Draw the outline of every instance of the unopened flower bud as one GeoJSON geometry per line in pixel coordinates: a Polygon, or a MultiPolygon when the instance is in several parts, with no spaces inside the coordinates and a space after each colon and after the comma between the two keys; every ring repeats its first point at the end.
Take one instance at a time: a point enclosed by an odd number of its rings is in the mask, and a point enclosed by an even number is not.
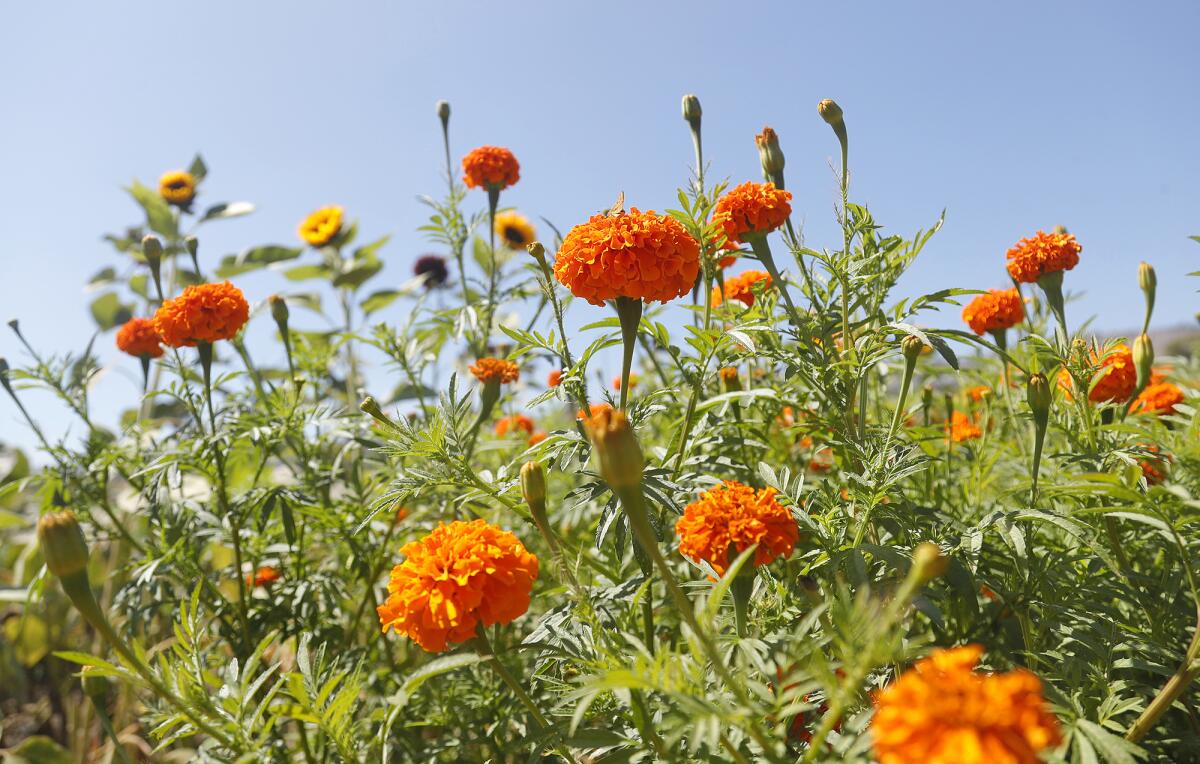
{"type": "Polygon", "coordinates": [[[922,404],[925,409],[928,409],[932,407],[934,390],[932,385],[927,384],[922,387],[922,404]]]}
{"type": "Polygon", "coordinates": [[[682,117],[691,124],[693,128],[697,127],[700,122],[702,114],[701,104],[697,96],[693,94],[688,94],[683,96],[682,101],[682,117]]]}
{"type": "Polygon", "coordinates": [[[286,333],[287,329],[290,312],[286,300],[283,296],[276,294],[272,294],[268,299],[272,316],[282,332],[286,333]]]}
{"type": "Polygon", "coordinates": [[[373,397],[368,395],[364,398],[359,407],[361,411],[371,416],[378,421],[390,427],[396,427],[395,423],[384,414],[377,402],[373,397]]]}
{"type": "Polygon", "coordinates": [[[950,560],[942,552],[939,546],[930,542],[923,542],[914,549],[913,556],[913,574],[923,583],[942,576],[948,568],[950,560]]]}
{"type": "Polygon", "coordinates": [[[82,689],[85,695],[98,704],[103,702],[107,696],[111,683],[109,677],[99,674],[96,666],[84,665],[80,673],[80,680],[82,689]]]}
{"type": "Polygon", "coordinates": [[[450,104],[444,100],[439,100],[436,105],[436,114],[443,124],[446,125],[450,117],[451,111],[450,104]]]}
{"type": "Polygon", "coordinates": [[[1027,384],[1027,401],[1034,415],[1035,421],[1044,426],[1052,401],[1052,391],[1046,376],[1040,373],[1034,373],[1029,378],[1027,384]]]}
{"type": "Polygon", "coordinates": [[[926,345],[918,336],[909,334],[905,336],[901,342],[901,347],[907,364],[913,364],[923,351],[926,345]]]}
{"type": "Polygon", "coordinates": [[[774,183],[778,188],[783,188],[783,172],[785,165],[785,158],[780,146],[776,132],[771,127],[764,127],[762,132],[754,137],[759,152],[761,165],[765,179],[774,183]]]}
{"type": "Polygon", "coordinates": [[[640,486],[645,463],[639,442],[623,411],[605,409],[586,419],[585,426],[593,445],[593,450],[602,476],[615,491],[640,486]]]}
{"type": "Polygon", "coordinates": [[[537,504],[544,505],[546,494],[546,479],[544,467],[538,462],[530,461],[524,464],[520,471],[520,484],[523,498],[532,509],[537,504]]]}
{"type": "Polygon", "coordinates": [[[1064,226],[1060,224],[1054,226],[1052,233],[1062,235],[1069,233],[1068,229],[1064,226]]]}
{"type": "Polygon", "coordinates": [[[1148,263],[1142,261],[1139,265],[1139,271],[1138,275],[1139,283],[1139,287],[1148,294],[1153,295],[1156,288],[1157,282],[1155,269],[1148,263]]]}
{"type": "Polygon", "coordinates": [[[538,263],[543,264],[545,263],[545,246],[539,241],[532,241],[526,248],[528,252],[538,263]]]}
{"type": "Polygon", "coordinates": [[[64,579],[86,570],[89,558],[89,550],[81,528],[73,512],[69,510],[49,512],[39,520],[37,528],[39,543],[47,567],[57,578],[64,579]]]}
{"type": "Polygon", "coordinates": [[[1144,333],[1136,338],[1133,344],[1132,352],[1136,373],[1136,383],[1138,391],[1144,389],[1149,382],[1152,372],[1152,367],[1155,355],[1153,346],[1150,337],[1144,333]]]}
{"type": "Polygon", "coordinates": [[[844,123],[843,112],[837,103],[831,99],[824,99],[818,103],[818,112],[822,119],[828,124],[836,128],[844,123]]]}
{"type": "Polygon", "coordinates": [[[157,270],[160,264],[163,250],[161,242],[154,234],[148,234],[144,236],[142,243],[142,251],[144,259],[152,269],[157,270]]]}

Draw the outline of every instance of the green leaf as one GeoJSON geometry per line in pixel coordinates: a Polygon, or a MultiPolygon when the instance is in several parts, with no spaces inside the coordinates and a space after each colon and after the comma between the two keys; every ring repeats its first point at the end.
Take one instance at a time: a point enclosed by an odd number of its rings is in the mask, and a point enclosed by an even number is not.
{"type": "Polygon", "coordinates": [[[4,621],[2,630],[6,641],[12,646],[15,657],[25,668],[31,668],[42,660],[49,651],[49,630],[45,621],[31,613],[27,612],[23,615],[11,617],[4,621]]]}
{"type": "Polygon", "coordinates": [[[263,268],[273,263],[294,259],[304,251],[300,248],[287,247],[280,245],[266,245],[247,249],[237,256],[225,256],[216,270],[216,276],[226,278],[263,268]]]}
{"type": "Polygon", "coordinates": [[[74,760],[68,751],[48,737],[40,735],[34,735],[24,739],[16,748],[7,751],[4,758],[5,764],[73,764],[74,760]]]}
{"type": "Polygon", "coordinates": [[[219,203],[208,208],[201,217],[199,221],[201,223],[212,220],[225,219],[247,215],[255,211],[255,205],[249,202],[239,202],[219,203]]]}
{"type": "Polygon", "coordinates": [[[162,236],[173,239],[178,237],[178,229],[176,219],[167,202],[154,190],[135,180],[127,190],[144,210],[149,228],[162,236]]]}
{"type": "Polygon", "coordinates": [[[106,331],[126,322],[133,316],[133,306],[123,304],[115,293],[110,292],[102,295],[92,302],[90,308],[93,317],[100,329],[106,331]]]}
{"type": "Polygon", "coordinates": [[[188,171],[193,177],[197,184],[206,177],[208,169],[201,155],[197,153],[189,167],[188,171]]]}
{"type": "Polygon", "coordinates": [[[391,289],[387,289],[374,292],[361,302],[361,307],[365,314],[368,315],[389,305],[402,295],[400,291],[391,289]]]}
{"type": "Polygon", "coordinates": [[[342,272],[334,278],[333,285],[339,287],[348,287],[356,289],[383,269],[383,263],[372,253],[368,252],[365,256],[355,258],[344,263],[342,272]]]}
{"type": "Polygon", "coordinates": [[[283,271],[284,277],[292,281],[298,281],[319,278],[327,278],[332,272],[330,268],[323,264],[297,266],[283,271]]]}

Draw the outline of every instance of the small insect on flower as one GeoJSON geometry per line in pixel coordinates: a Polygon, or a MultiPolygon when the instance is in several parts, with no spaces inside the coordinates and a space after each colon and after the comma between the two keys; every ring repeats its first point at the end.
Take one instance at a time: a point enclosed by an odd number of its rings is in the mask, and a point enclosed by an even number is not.
{"type": "Polygon", "coordinates": [[[521,414],[510,415],[497,421],[494,427],[494,434],[498,437],[504,437],[510,432],[514,432],[517,430],[524,430],[526,434],[532,434],[534,430],[534,421],[528,416],[521,414]]]}
{"type": "Polygon", "coordinates": [[[425,288],[430,290],[440,288],[448,282],[449,274],[446,258],[436,254],[426,254],[416,260],[413,268],[414,276],[424,279],[423,284],[425,288]]]}
{"type": "Polygon", "coordinates": [[[756,490],[737,481],[727,481],[701,494],[698,500],[688,505],[676,525],[680,553],[696,562],[704,560],[722,575],[732,560],[731,545],[738,554],[757,543],[753,565],[758,566],[770,564],[775,558],[788,556],[799,539],[799,529],[789,510],[775,500],[776,490],[768,488],[756,490]]]}
{"type": "Polygon", "coordinates": [[[974,671],[984,648],[973,645],[937,651],[918,662],[875,696],[875,712],[870,725],[876,754],[881,764],[992,764],[999,762],[1034,764],[1041,761],[1040,752],[1062,741],[1058,721],[1046,706],[1039,677],[1025,669],[990,674],[974,671]]]}
{"type": "Polygon", "coordinates": [[[1015,288],[1006,290],[991,289],[988,293],[976,296],[963,310],[962,317],[972,331],[981,336],[987,332],[1003,331],[1019,324],[1024,318],[1024,305],[1019,291],[1015,288]]]}
{"type": "Polygon", "coordinates": [[[982,436],[982,431],[971,417],[961,411],[955,410],[952,415],[951,420],[946,427],[947,432],[952,442],[957,443],[978,439],[982,436]]]}
{"type": "Polygon", "coordinates": [[[465,184],[470,188],[481,188],[499,190],[512,186],[520,180],[519,164],[514,154],[507,148],[492,146],[481,146],[469,152],[462,160],[465,184]]]}
{"type": "Polygon", "coordinates": [[[194,176],[189,172],[181,170],[166,172],[159,179],[159,194],[170,205],[186,209],[194,199],[196,190],[196,184],[194,176]]]}
{"type": "Polygon", "coordinates": [[[569,231],[557,253],[554,269],[555,277],[576,296],[598,306],[619,297],[665,302],[688,293],[693,287],[700,268],[698,244],[680,223],[669,217],[632,208],[628,212],[620,211],[606,215],[596,215],[569,231]]]}
{"type": "Polygon", "coordinates": [[[341,232],[343,223],[343,207],[335,205],[320,208],[310,214],[303,220],[298,229],[299,237],[311,246],[319,248],[327,245],[341,232]]]}
{"type": "Polygon", "coordinates": [[[712,218],[714,222],[719,222],[725,234],[727,246],[735,246],[745,241],[747,235],[764,235],[776,229],[786,221],[791,212],[790,202],[792,195],[789,191],[777,189],[773,183],[762,183],[746,182],[725,193],[715,205],[712,218]]]}
{"type": "Polygon", "coordinates": [[[526,217],[514,211],[498,212],[495,218],[494,230],[505,246],[515,250],[524,251],[528,245],[536,239],[536,230],[526,217]]]}
{"type": "Polygon", "coordinates": [[[388,598],[377,609],[383,631],[393,630],[412,639],[428,652],[442,652],[452,643],[461,643],[474,637],[478,627],[510,623],[529,609],[531,588],[539,573],[538,558],[526,549],[516,536],[480,519],[471,522],[455,521],[447,525],[441,524],[422,539],[406,544],[400,551],[406,560],[392,569],[388,584],[388,598]]]}
{"type": "Polygon", "coordinates": [[[480,359],[473,365],[469,367],[469,371],[481,382],[486,383],[492,382],[509,383],[517,381],[519,377],[519,368],[516,363],[502,359],[489,357],[480,359]]]}
{"type": "Polygon", "coordinates": [[[1173,383],[1167,381],[1148,385],[1134,400],[1131,411],[1135,413],[1147,413],[1161,415],[1174,413],[1176,405],[1182,403],[1185,397],[1181,389],[1173,383]]]}
{"type": "Polygon", "coordinates": [[[718,286],[714,287],[711,294],[711,302],[713,307],[717,307],[730,300],[739,300],[747,306],[753,306],[755,302],[753,287],[761,282],[764,290],[772,285],[772,278],[767,272],[758,270],[751,270],[726,279],[724,283],[724,291],[718,286]]]}
{"type": "Polygon", "coordinates": [[[157,358],[163,355],[164,351],[160,344],[162,340],[154,326],[154,321],[150,318],[137,317],[129,320],[117,331],[116,342],[118,349],[129,355],[141,358],[157,358]]]}
{"type": "Polygon", "coordinates": [[[210,343],[233,338],[248,320],[249,306],[241,290],[227,281],[222,283],[212,283],[188,286],[180,296],[165,301],[158,309],[153,319],[154,327],[165,344],[174,347],[194,346],[201,342],[210,343]]]}
{"type": "Polygon", "coordinates": [[[1036,283],[1043,275],[1073,269],[1078,263],[1082,248],[1073,235],[1068,233],[1047,233],[1039,231],[1032,237],[1022,239],[1006,253],[1008,272],[1013,279],[1022,283],[1036,283]]]}

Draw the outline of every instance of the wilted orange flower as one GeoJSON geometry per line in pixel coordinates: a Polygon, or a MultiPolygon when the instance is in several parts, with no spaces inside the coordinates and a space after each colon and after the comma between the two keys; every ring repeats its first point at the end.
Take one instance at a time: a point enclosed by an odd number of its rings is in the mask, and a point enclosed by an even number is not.
{"type": "Polygon", "coordinates": [[[719,573],[724,573],[731,560],[731,545],[737,550],[732,554],[739,554],[754,544],[758,544],[753,565],[767,565],[777,557],[789,555],[800,536],[796,522],[789,511],[775,500],[776,491],[771,488],[756,490],[737,481],[726,481],[703,493],[698,500],[688,505],[676,525],[680,553],[697,562],[704,559],[719,573]]]}
{"type": "Polygon", "coordinates": [[[976,296],[962,311],[962,318],[976,334],[982,336],[985,332],[1002,331],[1017,325],[1024,319],[1024,305],[1019,291],[1015,288],[1004,290],[992,289],[987,293],[976,296]]]}
{"type": "Polygon", "coordinates": [[[1073,234],[1065,233],[1045,233],[1039,230],[1033,237],[1022,239],[1007,252],[1007,269],[1012,278],[1021,283],[1034,283],[1045,274],[1073,269],[1077,265],[1082,247],[1077,242],[1073,234]]]}
{"type": "Polygon", "coordinates": [[[957,443],[980,438],[982,435],[982,431],[968,415],[961,411],[955,410],[952,415],[951,421],[946,428],[950,438],[953,442],[957,443]]]}
{"type": "Polygon", "coordinates": [[[776,229],[786,221],[791,212],[790,201],[792,195],[788,191],[777,189],[773,183],[763,183],[745,182],[729,191],[720,198],[714,207],[713,220],[720,223],[725,233],[727,245],[736,245],[744,241],[747,234],[765,234],[776,229]]]}
{"type": "Polygon", "coordinates": [[[159,194],[169,204],[180,207],[186,207],[195,197],[195,178],[191,173],[181,170],[167,172],[161,176],[159,182],[159,194]]]}
{"type": "Polygon", "coordinates": [[[159,307],[153,319],[154,327],[165,344],[175,347],[193,346],[201,342],[211,343],[234,337],[248,319],[249,306],[241,290],[226,281],[222,283],[212,283],[188,286],[179,297],[167,300],[159,307]]]}
{"type": "Polygon", "coordinates": [[[632,207],[628,213],[592,216],[588,222],[573,227],[558,250],[554,267],[556,278],[575,295],[595,305],[603,305],[605,301],[621,297],[664,302],[686,294],[692,289],[699,271],[699,245],[679,222],[667,216],[657,215],[653,210],[643,213],[632,207]]]}
{"type": "Polygon", "coordinates": [[[529,436],[528,442],[528,446],[533,446],[545,440],[549,435],[543,431],[537,431],[529,436]]]}
{"type": "Polygon", "coordinates": [[[323,247],[332,241],[340,232],[343,224],[343,208],[336,205],[321,208],[311,213],[303,220],[298,229],[298,233],[302,240],[314,247],[323,247]]]}
{"type": "Polygon", "coordinates": [[[613,412],[613,407],[605,401],[598,403],[589,404],[589,411],[585,412],[583,409],[579,409],[576,414],[576,418],[584,421],[598,417],[603,412],[613,412]]]}
{"type": "Polygon", "coordinates": [[[871,724],[875,752],[881,764],[1034,764],[1041,761],[1039,752],[1058,744],[1061,739],[1058,721],[1046,706],[1039,677],[1025,669],[993,674],[975,672],[983,647],[972,645],[944,650],[935,650],[930,657],[921,660],[875,696],[875,711],[871,724]]]}
{"type": "Polygon", "coordinates": [[[121,351],[133,356],[155,358],[162,356],[164,352],[160,344],[162,340],[154,327],[154,321],[149,318],[135,317],[126,322],[118,331],[116,337],[116,344],[121,351]]]}
{"type": "Polygon", "coordinates": [[[764,282],[764,288],[769,288],[773,282],[771,277],[766,271],[750,270],[725,280],[723,294],[719,285],[714,287],[711,294],[712,305],[716,307],[729,300],[739,300],[747,306],[753,306],[755,297],[752,287],[759,282],[764,282]]]}
{"type": "Polygon", "coordinates": [[[1172,383],[1165,382],[1150,384],[1142,391],[1134,401],[1131,410],[1136,413],[1151,413],[1161,415],[1173,413],[1176,405],[1183,402],[1184,395],[1181,389],[1172,383]]]}
{"type": "Polygon", "coordinates": [[[428,652],[443,652],[450,643],[460,643],[474,637],[478,625],[489,626],[511,622],[528,610],[532,585],[539,572],[538,559],[511,533],[478,519],[470,522],[457,521],[440,525],[423,538],[405,545],[400,551],[406,560],[392,569],[388,585],[388,598],[377,610],[384,633],[390,628],[413,639],[428,652]]]}
{"type": "Polygon", "coordinates": [[[495,436],[502,437],[511,431],[519,429],[524,430],[527,434],[531,434],[534,429],[534,421],[529,417],[522,414],[515,414],[501,419],[497,421],[494,428],[495,436]]]}
{"type": "Polygon", "coordinates": [[[552,388],[560,385],[564,371],[560,369],[554,369],[549,372],[547,383],[547,386],[552,388]]]}
{"type": "MultiPolygon", "coordinates": [[[[1114,402],[1119,403],[1128,400],[1136,389],[1136,369],[1130,348],[1124,344],[1119,344],[1104,357],[1097,372],[1099,379],[1094,382],[1088,397],[1094,403],[1114,402]]],[[[1065,369],[1060,372],[1058,383],[1068,400],[1073,400],[1073,381],[1065,369]]],[[[1093,354],[1093,361],[1097,357],[1093,354]]]]}
{"type": "MultiPolygon", "coordinates": [[[[611,385],[614,390],[620,391],[622,386],[622,381],[620,376],[618,376],[613,378],[611,385]]],[[[636,385],[639,379],[637,374],[631,372],[629,376],[629,386],[632,390],[636,385]]]]}
{"type": "Polygon", "coordinates": [[[251,575],[246,575],[246,586],[264,586],[274,583],[284,576],[278,569],[269,565],[263,565],[251,575]]]}
{"type": "Polygon", "coordinates": [[[974,402],[982,402],[984,399],[992,394],[992,390],[984,384],[970,387],[965,391],[969,399],[974,402]]]}
{"type": "Polygon", "coordinates": [[[519,378],[519,368],[516,363],[502,359],[489,357],[480,359],[473,365],[469,367],[469,371],[481,382],[486,383],[493,381],[501,383],[513,383],[519,378]]]}
{"type": "Polygon", "coordinates": [[[492,146],[481,146],[469,152],[461,161],[464,172],[464,181],[469,188],[481,187],[485,188],[504,189],[517,183],[519,179],[519,164],[514,154],[507,148],[492,146]]]}

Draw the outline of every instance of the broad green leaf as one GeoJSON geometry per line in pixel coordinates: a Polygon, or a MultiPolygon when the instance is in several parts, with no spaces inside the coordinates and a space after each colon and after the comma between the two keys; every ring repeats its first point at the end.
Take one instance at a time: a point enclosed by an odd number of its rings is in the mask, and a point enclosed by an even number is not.
{"type": "Polygon", "coordinates": [[[208,208],[201,217],[199,221],[200,223],[212,220],[225,219],[243,216],[251,213],[256,209],[254,204],[247,202],[230,202],[228,203],[219,203],[208,208]]]}
{"type": "Polygon", "coordinates": [[[106,331],[124,323],[133,317],[133,306],[122,303],[115,293],[110,292],[102,295],[92,302],[90,308],[93,317],[100,329],[106,331]]]}
{"type": "Polygon", "coordinates": [[[173,239],[178,238],[178,230],[175,216],[167,202],[154,190],[135,180],[127,190],[144,210],[149,228],[162,236],[173,239]]]}

